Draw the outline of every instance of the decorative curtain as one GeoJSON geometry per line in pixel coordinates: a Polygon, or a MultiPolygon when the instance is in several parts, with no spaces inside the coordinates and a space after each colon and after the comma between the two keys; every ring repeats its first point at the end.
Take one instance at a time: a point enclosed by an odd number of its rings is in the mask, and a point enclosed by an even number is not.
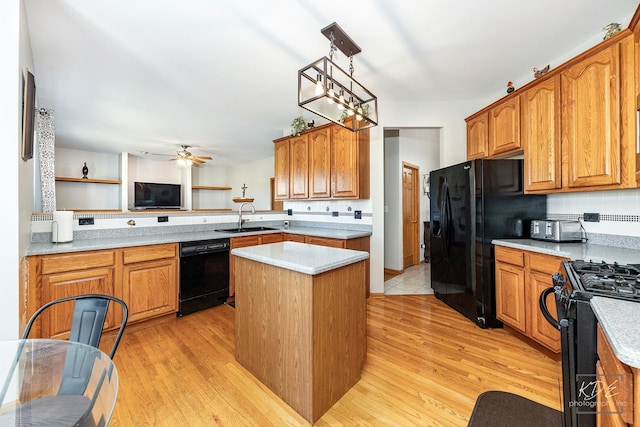
{"type": "Polygon", "coordinates": [[[37,137],[39,152],[40,176],[42,192],[42,212],[54,212],[56,208],[55,179],[55,139],[54,110],[41,108],[37,112],[37,137]]]}

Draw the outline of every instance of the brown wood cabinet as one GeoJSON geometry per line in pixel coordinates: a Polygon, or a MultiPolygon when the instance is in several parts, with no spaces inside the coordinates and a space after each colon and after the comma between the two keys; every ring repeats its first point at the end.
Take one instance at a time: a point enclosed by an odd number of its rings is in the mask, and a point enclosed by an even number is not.
{"type": "Polygon", "coordinates": [[[290,166],[289,143],[289,139],[274,141],[274,171],[275,175],[274,196],[274,200],[288,200],[290,194],[289,190],[290,176],[290,166]]]}
{"type": "MultiPolygon", "coordinates": [[[[283,233],[273,233],[269,234],[253,235],[246,236],[232,237],[230,240],[230,249],[246,247],[279,242],[283,241],[283,233]]],[[[235,296],[235,268],[234,257],[230,255],[229,278],[229,296],[230,298],[235,296]]]]}
{"type": "Polygon", "coordinates": [[[467,159],[469,160],[479,158],[483,158],[488,156],[488,112],[484,111],[481,113],[473,116],[467,119],[467,159]]]}
{"type": "Polygon", "coordinates": [[[489,157],[500,156],[512,152],[517,151],[521,149],[520,133],[520,104],[518,95],[512,95],[495,106],[488,112],[489,122],[488,153],[489,157]]]}
{"type": "MultiPolygon", "coordinates": [[[[549,324],[540,312],[538,299],[543,290],[552,285],[551,275],[558,270],[560,263],[564,258],[499,246],[495,246],[496,266],[496,311],[498,319],[556,353],[560,351],[560,339],[559,332],[549,324]]],[[[555,300],[553,294],[548,296],[547,303],[551,311],[555,310],[555,300]]]]}
{"type": "Polygon", "coordinates": [[[640,155],[636,151],[636,111],[640,105],[640,84],[634,66],[640,47],[631,30],[624,30],[615,36],[599,44],[552,70],[546,75],[467,118],[467,158],[495,157],[523,151],[525,170],[525,193],[545,193],[630,188],[637,188],[640,175],[640,155]],[[487,150],[483,151],[484,132],[488,132],[487,150]],[[484,130],[485,114],[488,126],[484,130]]]}
{"type": "Polygon", "coordinates": [[[289,177],[290,181],[289,198],[294,199],[309,199],[309,145],[308,134],[301,134],[303,135],[294,136],[289,139],[290,161],[290,173],[289,177]]]}
{"type": "Polygon", "coordinates": [[[561,173],[561,166],[562,156],[561,152],[560,103],[560,76],[557,75],[543,81],[527,90],[520,96],[521,104],[521,139],[524,152],[524,169],[525,191],[532,192],[536,191],[545,192],[562,187],[561,173]]]}
{"type": "Polygon", "coordinates": [[[274,141],[276,196],[276,200],[323,199],[368,199],[370,195],[369,184],[370,180],[369,171],[369,130],[354,132],[334,124],[327,124],[307,131],[298,136],[282,138],[274,141]]]}
{"type": "Polygon", "coordinates": [[[635,396],[638,392],[638,370],[623,363],[616,357],[599,323],[597,329],[597,351],[599,359],[596,370],[596,380],[600,391],[597,394],[596,426],[601,427],[610,426],[623,427],[640,424],[640,416],[637,412],[635,396]]]}
{"type": "Polygon", "coordinates": [[[310,153],[309,192],[309,198],[327,198],[331,197],[331,147],[330,128],[326,127],[318,130],[309,134],[310,153]]]}
{"type": "Polygon", "coordinates": [[[166,244],[162,245],[144,246],[121,249],[123,267],[122,298],[127,304],[129,311],[129,321],[133,322],[175,312],[178,308],[178,257],[176,244],[166,244]]]}
{"type": "Polygon", "coordinates": [[[565,150],[569,167],[562,170],[566,175],[565,185],[569,187],[587,187],[620,184],[620,153],[621,125],[620,121],[621,101],[621,70],[620,45],[616,44],[591,55],[573,65],[561,73],[562,125],[562,143],[565,150]]]}
{"type": "MultiPolygon", "coordinates": [[[[39,279],[41,292],[40,297],[41,301],[33,311],[46,303],[56,299],[69,297],[82,294],[96,293],[116,296],[115,281],[115,260],[110,250],[76,254],[64,254],[44,256],[40,260],[40,266],[42,274],[39,279]]],[[[37,337],[68,338],[73,312],[74,302],[67,302],[51,308],[44,312],[42,321],[35,328],[30,336],[37,337]]],[[[116,313],[111,309],[105,322],[105,329],[114,328],[122,317],[116,318],[116,313]]]]}
{"type": "MultiPolygon", "coordinates": [[[[89,293],[107,294],[123,299],[129,308],[129,324],[177,311],[178,278],[177,273],[177,243],[127,248],[32,256],[27,258],[29,277],[27,292],[25,313],[28,319],[40,306],[55,299],[89,293]]],[[[44,321],[36,323],[31,336],[42,337],[67,338],[73,309],[73,302],[46,310],[44,321]]],[[[109,309],[104,330],[117,328],[121,320],[121,311],[109,309]]]]}

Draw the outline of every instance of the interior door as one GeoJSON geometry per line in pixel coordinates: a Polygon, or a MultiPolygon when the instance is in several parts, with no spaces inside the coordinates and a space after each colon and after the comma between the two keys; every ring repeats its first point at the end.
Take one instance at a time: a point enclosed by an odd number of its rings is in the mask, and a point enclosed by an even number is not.
{"type": "Polygon", "coordinates": [[[402,196],[403,228],[403,268],[418,264],[419,260],[419,192],[418,185],[419,171],[417,167],[403,162],[402,196]]]}

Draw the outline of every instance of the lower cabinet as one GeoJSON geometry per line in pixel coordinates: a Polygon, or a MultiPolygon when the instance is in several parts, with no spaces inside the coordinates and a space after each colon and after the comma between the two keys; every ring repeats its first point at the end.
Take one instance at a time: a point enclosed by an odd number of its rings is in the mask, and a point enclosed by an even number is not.
{"type": "Polygon", "coordinates": [[[127,303],[129,311],[129,321],[133,322],[157,316],[176,312],[178,303],[178,282],[177,278],[178,266],[177,249],[175,244],[144,247],[126,248],[122,250],[122,299],[127,303]]]}
{"type": "MultiPolygon", "coordinates": [[[[283,241],[283,233],[270,233],[272,234],[253,235],[236,237],[230,238],[230,249],[246,247],[279,242],[283,241]]],[[[230,255],[229,278],[229,296],[230,298],[235,296],[235,285],[234,266],[233,257],[230,255]]]]}
{"type": "Polygon", "coordinates": [[[640,424],[635,418],[639,418],[636,412],[634,395],[638,392],[637,387],[638,373],[636,368],[632,368],[620,361],[615,355],[599,324],[598,326],[597,335],[597,351],[599,359],[596,368],[596,382],[598,386],[597,401],[596,425],[600,427],[636,425],[640,424]]]}
{"type": "MultiPolygon", "coordinates": [[[[177,243],[165,244],[106,250],[78,252],[50,255],[43,255],[28,257],[27,261],[29,276],[25,312],[27,320],[40,306],[53,300],[76,295],[94,293],[110,295],[123,299],[129,308],[129,323],[140,321],[177,311],[178,283],[178,256],[177,243]]],[[[73,311],[73,301],[49,308],[41,321],[37,322],[31,332],[31,337],[56,338],[67,338],[73,311]]],[[[109,309],[105,325],[105,331],[119,327],[122,315],[119,309],[113,310],[109,309]]]]}
{"type": "MultiPolygon", "coordinates": [[[[539,307],[539,297],[543,290],[552,286],[552,274],[558,271],[561,262],[564,258],[521,250],[496,246],[495,250],[496,266],[496,308],[497,316],[502,322],[556,353],[560,352],[560,340],[559,331],[549,324],[542,314],[539,307]]],[[[555,298],[552,294],[547,297],[547,307],[555,314],[555,298]]]]}

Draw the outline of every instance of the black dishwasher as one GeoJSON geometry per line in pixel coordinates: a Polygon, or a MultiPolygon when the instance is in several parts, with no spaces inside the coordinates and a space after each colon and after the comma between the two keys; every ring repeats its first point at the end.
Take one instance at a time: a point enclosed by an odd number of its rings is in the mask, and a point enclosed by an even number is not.
{"type": "Polygon", "coordinates": [[[178,317],[187,314],[224,303],[229,296],[229,259],[230,245],[229,238],[221,239],[205,240],[184,242],[180,243],[180,272],[178,317]]]}

